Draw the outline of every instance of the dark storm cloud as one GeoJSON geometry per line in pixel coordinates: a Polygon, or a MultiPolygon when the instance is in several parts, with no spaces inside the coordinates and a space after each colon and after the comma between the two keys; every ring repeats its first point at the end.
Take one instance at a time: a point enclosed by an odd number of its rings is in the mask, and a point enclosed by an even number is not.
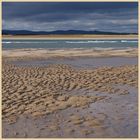
{"type": "Polygon", "coordinates": [[[39,30],[44,30],[48,31],[55,30],[66,30],[73,29],[92,30],[96,29],[101,30],[118,31],[118,32],[123,30],[125,32],[137,32],[138,6],[139,5],[135,2],[4,2],[3,1],[2,6],[3,29],[16,29],[39,30]]]}

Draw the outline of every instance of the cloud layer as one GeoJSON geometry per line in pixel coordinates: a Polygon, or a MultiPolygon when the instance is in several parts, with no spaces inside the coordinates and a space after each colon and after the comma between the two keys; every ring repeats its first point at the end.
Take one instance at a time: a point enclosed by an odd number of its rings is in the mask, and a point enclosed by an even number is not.
{"type": "Polygon", "coordinates": [[[3,29],[24,30],[45,31],[64,30],[68,30],[72,29],[76,30],[100,30],[105,31],[128,32],[137,32],[138,28],[138,3],[136,2],[3,2],[2,5],[2,23],[3,29]]]}

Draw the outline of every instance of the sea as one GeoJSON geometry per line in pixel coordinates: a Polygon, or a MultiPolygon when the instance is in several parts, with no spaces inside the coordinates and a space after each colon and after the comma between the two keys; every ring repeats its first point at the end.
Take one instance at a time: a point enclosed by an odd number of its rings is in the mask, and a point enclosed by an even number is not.
{"type": "Polygon", "coordinates": [[[130,39],[132,40],[126,39],[102,40],[90,40],[92,39],[86,40],[79,39],[69,40],[55,40],[35,39],[20,39],[3,39],[2,42],[2,49],[22,49],[31,48],[54,49],[89,49],[121,49],[134,48],[138,48],[138,40],[136,39],[130,39]]]}

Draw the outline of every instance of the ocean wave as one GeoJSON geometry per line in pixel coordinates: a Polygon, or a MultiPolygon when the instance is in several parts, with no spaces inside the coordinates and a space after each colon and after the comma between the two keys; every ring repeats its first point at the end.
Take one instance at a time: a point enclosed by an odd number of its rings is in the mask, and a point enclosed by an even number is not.
{"type": "Polygon", "coordinates": [[[13,42],[8,41],[4,42],[6,41],[2,41],[3,44],[9,44],[13,42]]]}
{"type": "Polygon", "coordinates": [[[36,44],[43,43],[58,43],[56,42],[49,42],[47,41],[45,42],[41,41],[43,42],[39,41],[41,42],[31,41],[26,42],[28,41],[24,42],[26,41],[2,41],[3,44],[34,44],[38,43],[36,44]]]}
{"type": "Polygon", "coordinates": [[[93,41],[66,41],[66,43],[72,43],[76,44],[77,43],[82,43],[80,44],[85,43],[115,43],[119,41],[110,41],[104,40],[106,41],[102,40],[99,41],[97,40],[93,41]]]}
{"type": "MultiPolygon", "coordinates": [[[[72,44],[72,43],[75,44],[85,44],[100,43],[136,43],[139,41],[135,40],[88,40],[86,41],[64,41],[65,43],[72,44]]],[[[44,44],[42,43],[47,44],[48,44],[55,43],[53,44],[57,43],[61,43],[62,42],[54,41],[2,41],[3,44],[44,44]]]]}
{"type": "Polygon", "coordinates": [[[90,43],[115,43],[119,41],[110,41],[104,40],[106,41],[102,40],[99,40],[101,41],[94,40],[96,41],[87,41],[90,43]]]}
{"type": "Polygon", "coordinates": [[[80,43],[89,43],[86,41],[66,41],[64,42],[69,44],[70,43],[75,43],[73,44],[80,43]]]}
{"type": "Polygon", "coordinates": [[[121,40],[122,43],[137,43],[139,41],[135,40],[121,40]]]}

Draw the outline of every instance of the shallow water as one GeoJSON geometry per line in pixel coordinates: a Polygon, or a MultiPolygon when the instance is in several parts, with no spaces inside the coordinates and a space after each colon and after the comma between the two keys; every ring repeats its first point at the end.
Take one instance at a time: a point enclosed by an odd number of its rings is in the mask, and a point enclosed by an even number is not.
{"type": "Polygon", "coordinates": [[[26,40],[22,39],[23,40],[17,39],[19,40],[13,39],[14,40],[7,39],[6,40],[2,40],[2,48],[5,49],[9,49],[30,48],[40,48],[55,49],[59,49],[66,48],[64,49],[75,48],[83,48],[87,49],[88,48],[101,49],[106,48],[119,49],[130,48],[128,47],[137,48],[138,46],[138,40],[136,39],[124,39],[104,40],[100,39],[94,40],[90,39],[82,40],[78,39],[70,40],[46,40],[44,39],[40,40],[36,40],[30,39],[26,40]]]}
{"type": "MultiPolygon", "coordinates": [[[[118,95],[120,96],[114,95],[110,95],[111,99],[108,100],[104,102],[96,102],[90,105],[90,108],[95,111],[94,112],[95,114],[102,113],[108,115],[108,118],[107,116],[105,122],[108,126],[109,127],[105,130],[108,134],[108,136],[112,137],[133,137],[137,137],[138,133],[138,114],[137,110],[138,104],[138,97],[137,92],[138,92],[135,88],[126,86],[120,86],[118,87],[122,89],[126,89],[130,92],[129,93],[128,95],[118,95]]],[[[107,136],[103,136],[106,137],[108,137],[107,136]]]]}
{"type": "Polygon", "coordinates": [[[29,60],[15,61],[11,62],[17,66],[47,66],[51,64],[66,64],[74,66],[72,67],[81,68],[95,68],[103,66],[113,66],[130,65],[137,65],[138,63],[138,58],[136,57],[132,58],[128,57],[115,57],[99,58],[82,57],[80,58],[81,57],[74,58],[74,57],[71,59],[66,58],[60,59],[50,59],[34,60],[29,60]]]}
{"type": "Polygon", "coordinates": [[[138,100],[137,89],[127,86],[119,86],[119,88],[127,89],[129,92],[129,94],[123,95],[115,94],[101,93],[93,91],[87,91],[81,90],[77,91],[73,91],[73,95],[81,94],[97,96],[108,96],[104,100],[98,101],[89,105],[84,108],[68,108],[64,110],[59,111],[53,114],[48,115],[43,117],[35,118],[28,116],[22,116],[18,119],[16,123],[10,125],[4,122],[3,123],[3,137],[7,138],[10,137],[21,137],[19,138],[26,137],[31,138],[36,137],[45,138],[77,138],[84,138],[88,137],[93,138],[112,138],[119,137],[126,138],[131,137],[136,138],[138,135],[138,100]],[[84,123],[79,123],[81,124],[75,125],[68,121],[71,114],[77,115],[78,116],[85,117],[85,118],[89,116],[101,121],[101,125],[89,127],[89,126],[84,125],[84,123]],[[52,126],[56,126],[57,124],[58,128],[59,129],[53,130],[51,128],[52,126]],[[87,130],[92,133],[86,134],[87,130]]]}

